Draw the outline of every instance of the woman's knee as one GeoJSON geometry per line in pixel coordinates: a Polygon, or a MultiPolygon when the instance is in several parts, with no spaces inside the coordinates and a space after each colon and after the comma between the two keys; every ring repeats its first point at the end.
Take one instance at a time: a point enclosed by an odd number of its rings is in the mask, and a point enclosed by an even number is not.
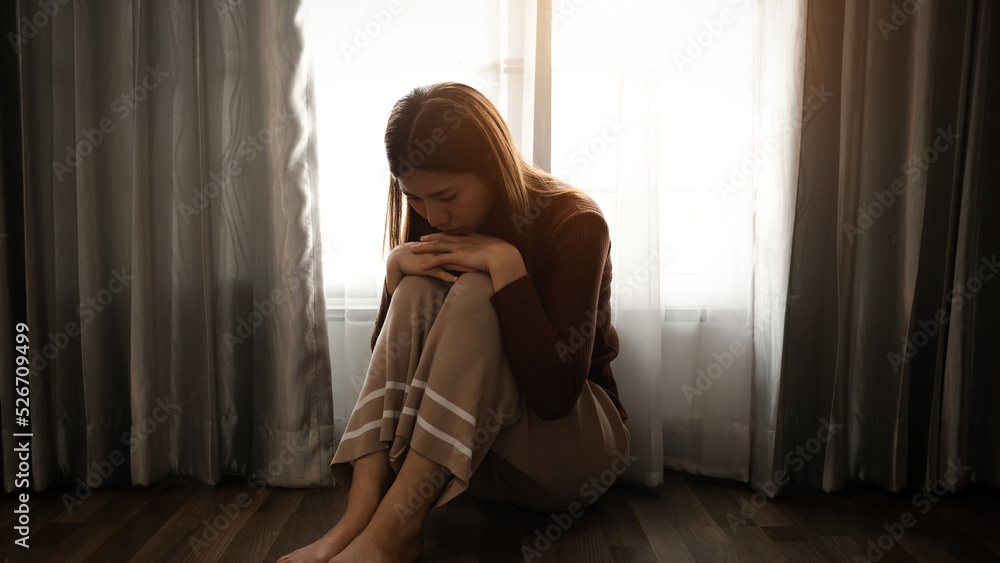
{"type": "Polygon", "coordinates": [[[419,298],[429,294],[430,296],[440,295],[447,287],[444,281],[431,276],[417,275],[406,275],[401,279],[392,295],[392,301],[411,299],[415,297],[419,298]]]}
{"type": "Polygon", "coordinates": [[[390,308],[394,313],[392,317],[398,319],[403,319],[421,332],[431,323],[443,304],[447,286],[443,280],[429,276],[407,275],[402,278],[393,293],[390,304],[390,308]]]}
{"type": "Polygon", "coordinates": [[[466,272],[460,275],[449,291],[447,301],[460,301],[467,304],[485,304],[489,305],[489,298],[494,294],[491,276],[486,272],[466,272]]]}
{"type": "Polygon", "coordinates": [[[398,308],[403,307],[408,309],[429,312],[439,309],[448,290],[447,284],[442,280],[430,276],[414,275],[407,275],[402,278],[392,296],[390,305],[398,308]]]}

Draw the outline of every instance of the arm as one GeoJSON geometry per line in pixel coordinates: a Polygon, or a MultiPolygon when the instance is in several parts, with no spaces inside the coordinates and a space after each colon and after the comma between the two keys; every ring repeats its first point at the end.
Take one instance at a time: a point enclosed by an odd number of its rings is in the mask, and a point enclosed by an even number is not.
{"type": "Polygon", "coordinates": [[[501,258],[494,264],[490,266],[489,272],[495,293],[512,282],[524,276],[528,275],[523,259],[516,247],[511,246],[511,252],[501,258]]]}
{"type": "MultiPolygon", "coordinates": [[[[380,306],[376,319],[371,339],[371,348],[373,352],[375,344],[383,326],[391,299],[392,294],[404,276],[395,267],[391,252],[387,260],[387,269],[380,306]]],[[[420,236],[433,230],[423,217],[416,213],[410,213],[409,218],[410,223],[405,242],[413,242],[418,241],[420,236]]]]}
{"type": "Polygon", "coordinates": [[[550,239],[550,253],[546,258],[550,272],[544,288],[537,290],[530,275],[525,274],[508,283],[504,283],[514,270],[500,268],[503,273],[493,285],[499,288],[490,299],[500,320],[506,352],[519,387],[541,419],[556,419],[564,417],[572,410],[588,378],[595,334],[610,330],[609,316],[598,316],[603,279],[610,252],[610,239],[607,225],[602,215],[595,212],[580,212],[571,216],[558,226],[550,239]]]}
{"type": "Polygon", "coordinates": [[[404,276],[395,265],[393,258],[393,254],[390,254],[389,258],[387,261],[387,270],[384,288],[390,296],[394,291],[404,276]]]}
{"type": "MultiPolygon", "coordinates": [[[[385,272],[385,281],[382,286],[382,302],[379,306],[378,314],[375,318],[375,328],[372,332],[372,351],[375,352],[375,343],[385,321],[385,316],[389,309],[389,304],[392,300],[392,295],[408,272],[414,272],[416,264],[426,259],[426,257],[412,254],[411,245],[416,241],[408,241],[393,248],[386,263],[385,272]]],[[[451,275],[451,273],[435,267],[436,272],[431,270],[420,271],[418,275],[451,275]]]]}

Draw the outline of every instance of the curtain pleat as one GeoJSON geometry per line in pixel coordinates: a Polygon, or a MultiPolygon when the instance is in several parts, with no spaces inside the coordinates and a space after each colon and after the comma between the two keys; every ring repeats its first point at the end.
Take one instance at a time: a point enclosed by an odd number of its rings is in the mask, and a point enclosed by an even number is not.
{"type": "MultiPolygon", "coordinates": [[[[602,199],[615,234],[616,323],[623,347],[615,363],[638,461],[628,476],[651,486],[662,481],[662,467],[771,484],[784,469],[793,481],[836,491],[855,478],[894,490],[944,481],[954,491],[971,482],[1000,486],[1000,382],[998,253],[996,146],[999,22],[992,2],[762,1],[754,3],[755,47],[753,151],[776,143],[776,154],[754,168],[752,201],[677,212],[686,200],[661,165],[682,149],[659,133],[666,100],[684,99],[671,89],[673,58],[655,59],[656,25],[673,17],[655,3],[637,2],[630,14],[648,25],[618,40],[622,59],[605,74],[618,79],[616,115],[629,129],[616,144],[615,194],[602,199]],[[732,230],[753,237],[752,266],[744,270],[740,256],[715,273],[697,272],[706,287],[698,319],[684,318],[672,289],[681,260],[660,246],[670,237],[664,209],[678,217],[730,218],[732,230]],[[720,352],[745,341],[754,350],[697,398],[685,394],[720,352]],[[741,221],[752,212],[752,236],[741,221]],[[665,271],[644,278],[651,264],[665,271]]],[[[252,475],[273,486],[331,485],[328,467],[335,439],[318,204],[316,106],[303,35],[304,1],[77,1],[41,18],[37,1],[18,0],[13,20],[38,24],[18,43],[20,132],[8,127],[8,98],[4,102],[1,239],[0,338],[12,343],[10,329],[25,316],[32,333],[31,419],[33,488],[40,491],[54,484],[149,483],[181,473],[214,484],[225,474],[252,475]]],[[[5,489],[14,489],[14,432],[13,362],[4,352],[0,373],[5,489]]],[[[340,400],[350,405],[365,364],[345,335],[340,400]]],[[[345,306],[344,321],[359,331],[365,355],[370,319],[345,306]]]]}
{"type": "Polygon", "coordinates": [[[996,353],[991,352],[1000,328],[995,314],[998,283],[972,279],[1000,250],[995,228],[986,226],[983,203],[998,209],[983,154],[987,117],[997,109],[986,102],[988,81],[995,90],[996,58],[988,59],[993,27],[988,2],[911,3],[903,10],[891,2],[832,2],[809,2],[805,84],[824,84],[833,97],[803,130],[788,294],[799,295],[796,306],[788,309],[779,421],[783,429],[775,469],[791,466],[791,479],[828,490],[840,490],[849,479],[865,479],[895,492],[909,486],[929,487],[942,478],[953,492],[971,481],[997,486],[999,481],[997,416],[990,407],[998,398],[996,353]],[[980,288],[962,295],[960,286],[980,288]]]}
{"type": "MultiPolygon", "coordinates": [[[[15,340],[16,334],[23,334],[18,325],[26,320],[26,286],[24,276],[11,276],[7,272],[24,271],[25,247],[15,233],[24,232],[24,195],[22,190],[23,176],[20,91],[18,80],[0,80],[0,341],[11,343],[12,347],[20,344],[15,340]]],[[[14,433],[6,430],[15,426],[15,411],[6,406],[16,404],[15,379],[19,365],[12,356],[8,361],[7,347],[0,355],[0,423],[3,429],[1,442],[6,452],[16,448],[14,433]]],[[[13,77],[18,75],[18,43],[11,49],[0,50],[0,76],[13,77]]],[[[4,29],[13,29],[19,20],[16,3],[0,3],[0,25],[4,29]]],[[[13,486],[14,480],[4,465],[5,487],[13,486]]]]}
{"type": "Polygon", "coordinates": [[[1000,353],[996,345],[1000,331],[996,314],[1000,307],[1000,265],[1000,227],[994,217],[1000,208],[1000,173],[993,158],[1000,152],[995,132],[1000,130],[1000,110],[996,101],[1000,83],[1000,19],[994,3],[979,1],[965,16],[965,30],[973,39],[966,44],[967,64],[962,68],[967,88],[966,116],[968,131],[966,152],[953,179],[961,185],[954,274],[949,288],[960,295],[958,287],[975,296],[969,307],[958,307],[953,296],[947,341],[937,348],[944,355],[940,424],[931,427],[941,431],[929,441],[926,456],[928,479],[947,479],[959,459],[972,468],[967,480],[1000,487],[1000,414],[995,407],[1000,394],[1000,353]]]}
{"type": "Polygon", "coordinates": [[[809,76],[804,77],[803,38],[807,32],[806,1],[789,2],[768,0],[755,3],[754,56],[753,150],[774,154],[759,166],[753,177],[753,266],[751,300],[752,304],[747,323],[753,352],[749,394],[749,427],[748,470],[741,477],[754,483],[775,482],[775,468],[780,466],[782,454],[780,444],[784,429],[779,416],[785,399],[781,387],[781,372],[787,348],[785,319],[788,312],[796,310],[799,296],[788,289],[789,264],[792,259],[793,207],[796,201],[796,168],[802,156],[799,137],[817,112],[826,102],[820,95],[809,101],[800,93],[823,87],[817,84],[811,90],[809,76]]]}
{"type": "MultiPolygon", "coordinates": [[[[303,487],[333,484],[328,469],[334,443],[330,366],[322,277],[313,87],[301,28],[304,8],[301,2],[204,2],[119,0],[69,3],[21,47],[24,187],[4,183],[3,191],[23,190],[25,270],[9,269],[4,278],[22,278],[27,289],[27,314],[32,336],[32,469],[35,491],[80,479],[92,488],[112,481],[147,485],[169,474],[184,474],[213,485],[225,474],[253,476],[269,485],[303,487]]],[[[5,488],[12,491],[16,460],[10,447],[3,452],[5,488]]],[[[4,443],[16,429],[4,395],[4,443]]],[[[19,11],[30,16],[37,4],[21,1],[19,11]]],[[[1,323],[10,324],[12,314],[6,308],[1,323]]]]}
{"type": "Polygon", "coordinates": [[[659,232],[660,195],[656,188],[656,167],[647,159],[658,152],[657,113],[650,97],[657,85],[655,77],[648,72],[648,44],[655,28],[651,16],[653,8],[649,1],[633,3],[631,14],[644,24],[632,30],[630,36],[620,36],[617,75],[618,104],[616,120],[629,125],[629,134],[623,134],[617,139],[619,164],[617,168],[615,205],[606,214],[616,235],[611,257],[616,279],[629,278],[630,290],[616,290],[613,323],[619,335],[620,351],[612,365],[623,403],[629,405],[630,456],[635,457],[623,477],[650,486],[663,484],[663,430],[658,413],[662,411],[662,387],[653,374],[662,373],[662,319],[658,278],[655,274],[641,277],[628,274],[635,272],[659,272],[656,261],[662,257],[659,232]]]}

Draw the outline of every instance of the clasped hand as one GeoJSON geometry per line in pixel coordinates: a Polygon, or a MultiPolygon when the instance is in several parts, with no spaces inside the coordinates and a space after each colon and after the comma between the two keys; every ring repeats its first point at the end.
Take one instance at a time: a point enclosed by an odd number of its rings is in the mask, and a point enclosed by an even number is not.
{"type": "Polygon", "coordinates": [[[517,248],[500,238],[474,233],[466,235],[449,235],[442,233],[432,233],[421,238],[421,241],[402,243],[393,250],[390,259],[394,259],[394,266],[401,275],[428,275],[450,282],[456,281],[457,277],[447,271],[470,272],[480,271],[489,272],[492,264],[505,253],[517,248]]]}

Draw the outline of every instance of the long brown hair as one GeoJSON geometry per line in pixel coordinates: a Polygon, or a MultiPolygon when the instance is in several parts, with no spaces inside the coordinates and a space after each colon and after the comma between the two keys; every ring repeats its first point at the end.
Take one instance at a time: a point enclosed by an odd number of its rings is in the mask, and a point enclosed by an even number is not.
{"type": "MultiPolygon", "coordinates": [[[[501,237],[520,249],[527,265],[532,247],[532,217],[538,215],[538,209],[549,206],[551,197],[567,193],[585,193],[526,161],[516,147],[508,127],[499,112],[489,99],[472,87],[457,82],[445,82],[414,88],[396,103],[389,117],[384,139],[391,177],[389,186],[386,228],[390,249],[411,238],[411,228],[418,223],[426,227],[426,221],[409,206],[403,223],[403,195],[397,182],[417,170],[478,174],[496,194],[490,220],[490,235],[501,237]]],[[[383,238],[383,257],[387,240],[383,238]]]]}

